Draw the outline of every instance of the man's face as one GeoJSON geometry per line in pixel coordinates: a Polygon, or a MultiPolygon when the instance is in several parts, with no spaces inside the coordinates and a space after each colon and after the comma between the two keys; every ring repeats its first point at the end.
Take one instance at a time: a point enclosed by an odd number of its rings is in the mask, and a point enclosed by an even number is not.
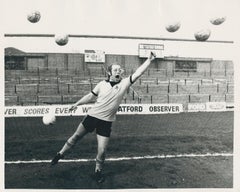
{"type": "Polygon", "coordinates": [[[121,76],[123,72],[123,70],[120,65],[112,65],[112,68],[110,76],[110,80],[116,82],[120,81],[122,78],[122,76],[121,76]]]}

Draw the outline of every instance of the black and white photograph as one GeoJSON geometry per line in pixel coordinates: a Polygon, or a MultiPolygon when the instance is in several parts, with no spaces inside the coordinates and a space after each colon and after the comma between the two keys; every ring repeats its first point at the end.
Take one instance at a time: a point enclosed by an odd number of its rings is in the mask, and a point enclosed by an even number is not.
{"type": "Polygon", "coordinates": [[[235,192],[239,190],[239,154],[237,104],[238,55],[239,15],[240,1],[235,0],[96,0],[5,0],[1,2],[2,14],[1,38],[2,62],[1,70],[2,116],[2,150],[1,191],[72,190],[114,190],[213,191],[235,192]]]}

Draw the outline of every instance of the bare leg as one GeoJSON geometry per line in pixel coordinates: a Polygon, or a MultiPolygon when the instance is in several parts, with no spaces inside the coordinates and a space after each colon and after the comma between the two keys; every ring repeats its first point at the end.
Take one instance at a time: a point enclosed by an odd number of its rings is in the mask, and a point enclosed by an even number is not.
{"type": "Polygon", "coordinates": [[[105,137],[103,136],[97,135],[98,149],[96,159],[96,165],[95,172],[100,171],[102,170],[105,159],[106,150],[109,142],[109,137],[105,137]]]}
{"type": "Polygon", "coordinates": [[[77,141],[80,140],[88,133],[82,124],[83,123],[80,123],[73,135],[69,138],[65,144],[59,152],[62,155],[76,144],[77,141]]]}
{"type": "Polygon", "coordinates": [[[82,124],[83,123],[80,123],[73,135],[70,137],[62,148],[52,160],[51,163],[51,165],[54,165],[58,163],[58,161],[64,157],[63,154],[75,145],[77,141],[81,139],[88,133],[82,124]]]}

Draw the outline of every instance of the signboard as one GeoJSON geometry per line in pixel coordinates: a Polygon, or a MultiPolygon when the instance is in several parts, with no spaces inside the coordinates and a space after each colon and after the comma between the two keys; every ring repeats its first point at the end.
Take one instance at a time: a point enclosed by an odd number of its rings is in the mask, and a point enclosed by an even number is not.
{"type": "MultiPolygon", "coordinates": [[[[4,112],[5,117],[40,117],[46,114],[53,113],[57,116],[81,116],[86,115],[88,111],[93,105],[83,105],[79,106],[75,111],[69,112],[70,105],[46,105],[44,106],[13,106],[5,107],[4,112]]],[[[183,104],[177,104],[171,103],[173,104],[121,104],[118,109],[117,114],[121,115],[150,114],[172,114],[184,112],[183,108],[183,104]]],[[[189,103],[187,112],[211,112],[226,111],[229,106],[224,102],[208,102],[206,103],[189,103]]],[[[233,110],[233,104],[229,110],[233,110]]]]}
{"type": "Polygon", "coordinates": [[[195,112],[206,111],[206,104],[204,103],[188,103],[188,112],[195,112]]]}
{"type": "Polygon", "coordinates": [[[206,110],[209,111],[226,111],[226,102],[207,102],[206,105],[206,110]]]}
{"type": "Polygon", "coordinates": [[[218,112],[225,111],[227,110],[227,106],[226,102],[207,102],[205,103],[189,103],[188,106],[188,112],[218,112]]]}
{"type": "MultiPolygon", "coordinates": [[[[75,111],[69,112],[69,107],[70,109],[71,105],[47,105],[45,106],[17,106],[5,107],[5,109],[4,113],[5,117],[40,117],[46,114],[53,113],[57,116],[77,116],[86,115],[88,111],[92,106],[93,105],[84,105],[78,106],[78,107],[75,111]]],[[[128,115],[137,114],[157,114],[178,113],[183,112],[183,105],[181,104],[123,104],[119,106],[117,114],[121,115],[124,114],[130,114],[128,115]]]]}
{"type": "Polygon", "coordinates": [[[156,56],[156,58],[161,58],[165,57],[163,55],[164,45],[162,44],[139,44],[138,51],[140,59],[141,58],[147,58],[150,54],[151,50],[153,52],[155,52],[156,56]]]}
{"type": "Polygon", "coordinates": [[[105,61],[105,53],[104,51],[96,50],[85,50],[84,53],[84,58],[85,62],[100,63],[104,63],[105,61]]]}

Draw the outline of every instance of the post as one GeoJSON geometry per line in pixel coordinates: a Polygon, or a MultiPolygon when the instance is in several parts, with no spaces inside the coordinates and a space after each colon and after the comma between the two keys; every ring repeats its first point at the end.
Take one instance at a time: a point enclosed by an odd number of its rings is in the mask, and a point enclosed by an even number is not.
{"type": "Polygon", "coordinates": [[[57,84],[57,92],[59,95],[60,91],[59,84],[57,84]]]}
{"type": "Polygon", "coordinates": [[[68,93],[70,93],[70,84],[68,82],[67,86],[68,84],[68,93]]]}
{"type": "Polygon", "coordinates": [[[37,84],[37,93],[39,93],[39,84],[37,84]]]}
{"type": "Polygon", "coordinates": [[[61,95],[61,104],[63,104],[63,95],[61,95]]]}
{"type": "Polygon", "coordinates": [[[141,97],[138,97],[138,103],[141,103],[141,97]]]}

